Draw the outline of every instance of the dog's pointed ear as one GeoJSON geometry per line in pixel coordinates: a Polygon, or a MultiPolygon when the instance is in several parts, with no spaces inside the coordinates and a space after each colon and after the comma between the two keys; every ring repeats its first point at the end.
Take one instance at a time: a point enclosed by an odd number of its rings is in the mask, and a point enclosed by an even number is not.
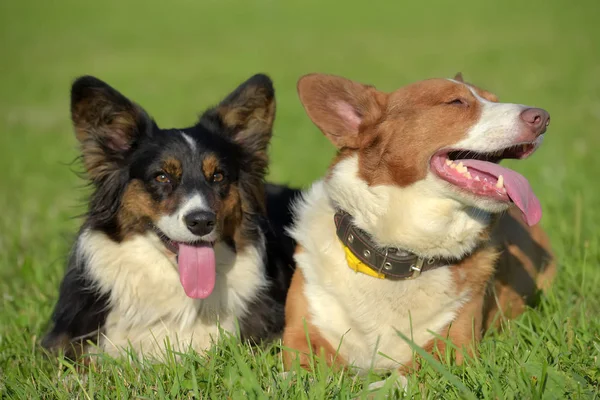
{"type": "Polygon", "coordinates": [[[200,122],[210,125],[216,124],[228,136],[250,153],[266,159],[268,146],[271,139],[276,107],[274,86],[270,78],[263,74],[256,74],[241,84],[215,107],[206,111],[202,116],[200,122]]]}
{"type": "Polygon", "coordinates": [[[99,181],[118,168],[140,135],[146,134],[152,122],[145,111],[103,81],[91,76],[84,76],[77,79],[73,84],[71,90],[71,114],[76,136],[81,145],[84,165],[90,178],[94,181],[99,181]]]}
{"type": "Polygon", "coordinates": [[[374,87],[355,82],[341,77],[323,74],[310,74],[302,77],[298,82],[297,88],[300,99],[308,115],[313,122],[337,148],[351,148],[355,149],[360,147],[360,133],[363,128],[377,120],[381,115],[386,96],[382,93],[377,91],[374,87]]]}
{"type": "Polygon", "coordinates": [[[453,79],[459,82],[463,82],[464,84],[464,80],[463,77],[462,72],[458,72],[453,79]]]}

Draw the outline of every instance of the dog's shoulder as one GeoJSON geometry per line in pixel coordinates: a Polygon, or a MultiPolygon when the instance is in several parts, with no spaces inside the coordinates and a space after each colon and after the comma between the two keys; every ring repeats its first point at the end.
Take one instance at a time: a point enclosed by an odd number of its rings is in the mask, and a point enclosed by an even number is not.
{"type": "Polygon", "coordinates": [[[87,269],[88,260],[77,250],[77,241],[70,254],[67,269],[59,290],[59,297],[54,309],[51,319],[52,328],[42,339],[41,345],[51,351],[63,350],[67,356],[75,356],[82,351],[84,347],[83,343],[88,341],[96,342],[100,334],[110,310],[109,294],[100,292],[95,281],[87,269]]]}

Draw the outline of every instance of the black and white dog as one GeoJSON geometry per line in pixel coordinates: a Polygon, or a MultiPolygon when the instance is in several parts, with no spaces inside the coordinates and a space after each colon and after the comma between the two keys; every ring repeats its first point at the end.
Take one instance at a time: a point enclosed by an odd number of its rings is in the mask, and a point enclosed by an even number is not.
{"type": "Polygon", "coordinates": [[[82,160],[93,188],[87,216],[74,244],[52,318],[53,327],[41,343],[51,350],[62,348],[72,357],[79,356],[90,340],[107,353],[118,356],[126,347],[144,355],[161,356],[167,346],[178,351],[207,349],[221,328],[233,332],[239,330],[242,337],[256,341],[272,339],[282,332],[284,320],[283,308],[294,265],[293,259],[294,243],[283,231],[292,218],[287,207],[297,192],[292,189],[263,183],[268,164],[267,152],[275,116],[274,88],[268,76],[258,74],[243,83],[217,106],[204,112],[196,125],[182,129],[160,129],[144,110],[104,82],[89,76],[78,78],[71,88],[71,110],[76,136],[81,145],[82,160]]]}

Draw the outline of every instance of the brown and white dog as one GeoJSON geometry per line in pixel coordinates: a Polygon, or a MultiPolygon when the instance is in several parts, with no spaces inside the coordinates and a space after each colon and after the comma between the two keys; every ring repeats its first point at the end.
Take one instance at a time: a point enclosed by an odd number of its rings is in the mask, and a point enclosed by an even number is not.
{"type": "MultiPolygon", "coordinates": [[[[550,118],[546,111],[517,104],[498,103],[496,95],[464,82],[460,74],[453,79],[432,79],[414,83],[389,93],[336,76],[313,74],[302,77],[298,84],[299,95],[309,117],[339,150],[325,178],[315,183],[296,206],[296,219],[292,234],[298,244],[295,256],[297,266],[286,302],[286,327],[284,333],[284,363],[288,370],[297,356],[302,367],[309,367],[308,354],[323,352],[330,363],[362,369],[407,371],[415,365],[410,345],[397,334],[398,330],[428,352],[437,347],[443,354],[445,343],[434,340],[436,334],[447,338],[461,350],[480,340],[484,331],[502,319],[497,316],[514,317],[533,301],[538,290],[547,288],[556,272],[547,237],[538,225],[542,208],[524,176],[497,164],[502,158],[525,159],[540,146],[550,118]]],[[[461,362],[465,354],[458,350],[455,361],[461,362]]]]}

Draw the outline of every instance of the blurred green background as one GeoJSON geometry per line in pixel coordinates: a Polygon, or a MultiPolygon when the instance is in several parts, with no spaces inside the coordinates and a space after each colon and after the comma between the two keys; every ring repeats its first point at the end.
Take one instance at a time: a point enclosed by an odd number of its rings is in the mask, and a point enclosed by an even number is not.
{"type": "Polygon", "coordinates": [[[0,6],[0,249],[0,355],[5,367],[31,349],[47,322],[64,266],[64,259],[80,220],[71,218],[85,211],[83,182],[71,170],[79,168],[67,165],[78,155],[69,117],[69,86],[78,75],[91,74],[101,78],[143,106],[162,127],[181,127],[193,124],[199,114],[255,72],[266,72],[276,83],[277,117],[271,155],[270,180],[304,186],[323,175],[334,150],[305,115],[295,93],[297,79],[308,72],[336,73],[390,91],[410,82],[432,77],[450,77],[462,70],[465,79],[498,94],[501,100],[546,108],[553,118],[543,146],[529,161],[511,165],[526,175],[543,203],[544,220],[562,263],[556,289],[574,306],[584,301],[583,314],[572,315],[565,309],[547,318],[585,318],[598,315],[600,292],[599,244],[600,168],[600,1],[439,1],[419,2],[397,1],[190,1],[58,1],[54,2],[2,0],[0,6]]]}

